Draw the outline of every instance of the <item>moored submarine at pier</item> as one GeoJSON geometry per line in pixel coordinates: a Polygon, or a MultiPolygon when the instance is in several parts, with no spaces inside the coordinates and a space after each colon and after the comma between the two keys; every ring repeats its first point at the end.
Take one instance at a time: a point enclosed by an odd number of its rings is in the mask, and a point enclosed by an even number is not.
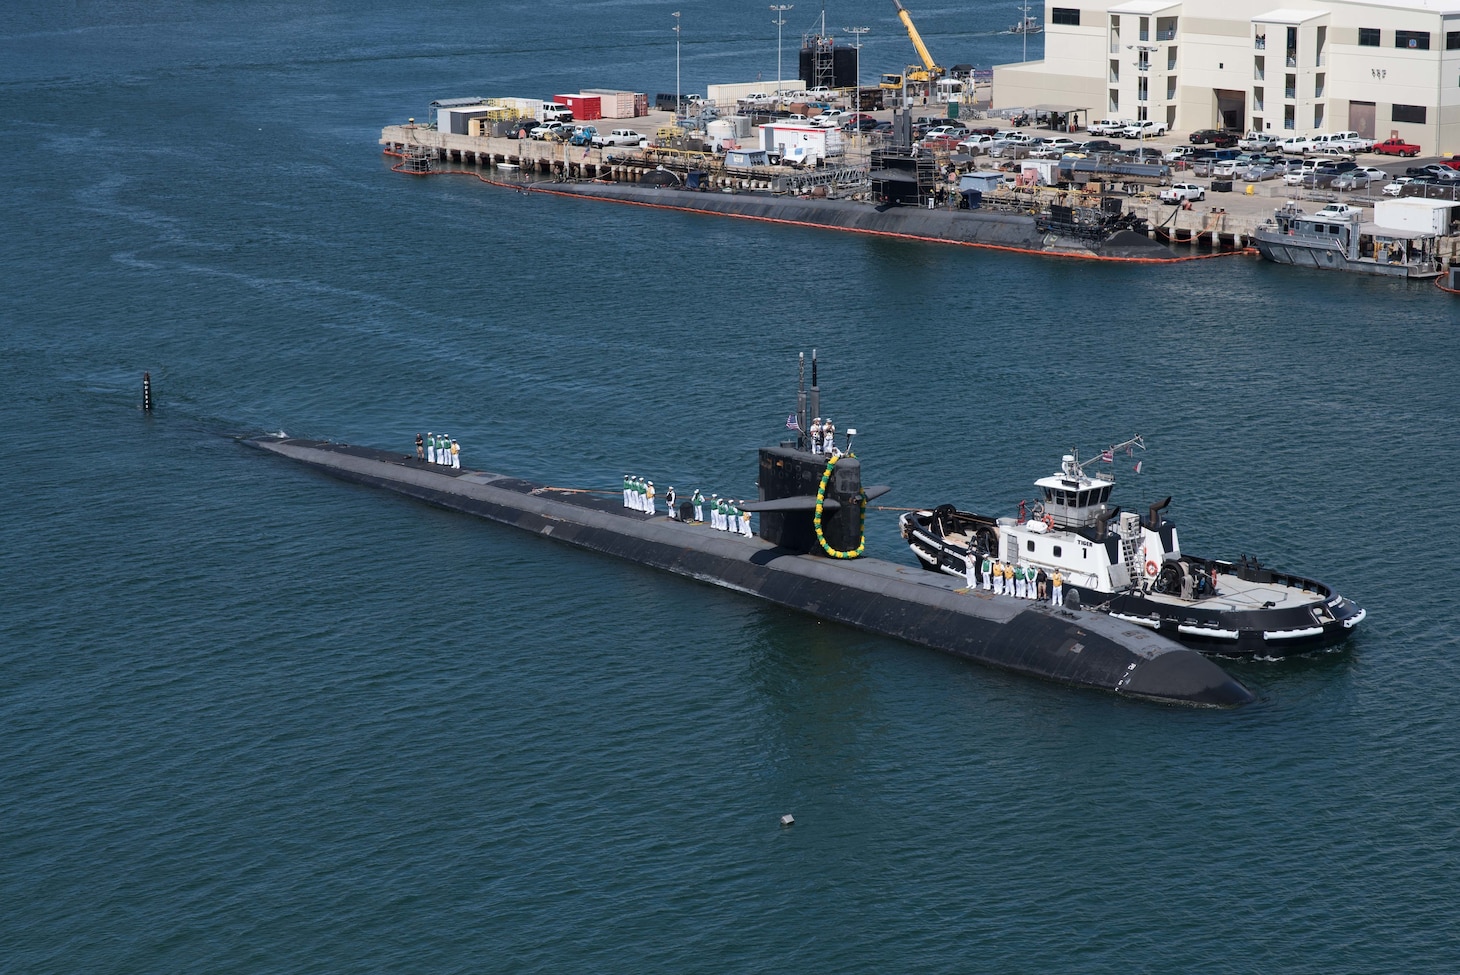
{"type": "Polygon", "coordinates": [[[1252,702],[1253,694],[1209,659],[1160,635],[1102,614],[965,589],[957,579],[863,556],[866,502],[889,489],[862,486],[860,461],[850,452],[851,429],[844,453],[832,442],[813,443],[809,429],[820,408],[814,352],[810,397],[802,386],[794,419],[795,439],[759,451],[760,499],[740,506],[760,514],[760,537],[746,537],[624,507],[615,495],[562,490],[506,475],[443,467],[400,453],[321,441],[262,436],[244,443],[295,460],[339,478],[376,487],[527,530],[563,542],[752,595],[820,618],[962,656],[986,665],[1064,683],[1162,703],[1231,708],[1252,702]]]}

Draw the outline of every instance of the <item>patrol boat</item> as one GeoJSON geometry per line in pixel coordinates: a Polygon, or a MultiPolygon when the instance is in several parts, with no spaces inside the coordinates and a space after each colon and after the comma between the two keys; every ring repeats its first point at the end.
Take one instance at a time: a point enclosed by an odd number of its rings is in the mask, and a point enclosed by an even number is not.
{"type": "Polygon", "coordinates": [[[925,569],[967,578],[969,559],[986,556],[1003,562],[1062,574],[1066,601],[1147,628],[1209,655],[1253,658],[1278,658],[1331,646],[1343,640],[1365,617],[1367,612],[1320,581],[1268,568],[1246,555],[1236,563],[1183,553],[1175,524],[1162,515],[1172,498],[1150,505],[1144,516],[1109,503],[1115,475],[1088,470],[1096,462],[1110,463],[1115,453],[1145,447],[1140,435],[1101,453],[1096,460],[1081,462],[1077,452],[1064,455],[1059,471],[1034,482],[1042,499],[1015,516],[994,517],[958,510],[951,504],[901,515],[901,534],[925,569]]]}
{"type": "Polygon", "coordinates": [[[810,419],[821,414],[814,354],[809,398],[803,382],[786,428],[796,435],[759,452],[759,500],[738,506],[760,514],[760,536],[745,537],[692,521],[693,505],[684,501],[675,519],[630,508],[617,501],[618,490],[597,492],[556,488],[508,475],[433,464],[409,454],[346,444],[272,436],[244,440],[245,444],[345,480],[388,490],[432,504],[472,514],[541,536],[759,598],[817,617],[950,653],[1005,670],[1129,698],[1200,707],[1238,707],[1251,702],[1254,694],[1211,660],[1152,631],[1073,606],[1062,609],[967,588],[960,581],[865,556],[864,520],[867,501],[888,489],[862,485],[860,460],[850,452],[810,440],[810,419]]]}

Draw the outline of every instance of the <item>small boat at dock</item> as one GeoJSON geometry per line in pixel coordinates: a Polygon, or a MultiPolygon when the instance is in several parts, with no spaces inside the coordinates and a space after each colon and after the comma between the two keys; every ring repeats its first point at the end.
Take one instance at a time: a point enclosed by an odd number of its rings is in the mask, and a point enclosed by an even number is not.
{"type": "Polygon", "coordinates": [[[1290,200],[1255,231],[1253,241],[1262,257],[1275,263],[1413,279],[1437,278],[1443,271],[1440,243],[1445,234],[1437,230],[1385,226],[1365,220],[1365,211],[1347,204],[1332,203],[1310,215],[1290,200]]]}

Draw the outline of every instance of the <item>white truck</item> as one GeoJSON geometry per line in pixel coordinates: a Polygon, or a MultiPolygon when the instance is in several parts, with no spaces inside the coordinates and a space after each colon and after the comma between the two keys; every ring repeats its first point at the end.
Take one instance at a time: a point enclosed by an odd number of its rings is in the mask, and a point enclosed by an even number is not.
{"type": "Polygon", "coordinates": [[[1205,189],[1197,184],[1189,183],[1176,183],[1160,192],[1159,199],[1162,203],[1175,204],[1191,201],[1202,201],[1205,197],[1205,189]]]}
{"type": "Polygon", "coordinates": [[[1281,143],[1279,139],[1267,133],[1252,130],[1247,132],[1237,143],[1238,148],[1248,152],[1276,150],[1280,147],[1281,143]]]}
{"type": "Polygon", "coordinates": [[[595,148],[601,148],[617,146],[627,146],[642,147],[647,145],[647,137],[633,129],[614,129],[605,134],[597,134],[592,138],[591,145],[595,148]]]}

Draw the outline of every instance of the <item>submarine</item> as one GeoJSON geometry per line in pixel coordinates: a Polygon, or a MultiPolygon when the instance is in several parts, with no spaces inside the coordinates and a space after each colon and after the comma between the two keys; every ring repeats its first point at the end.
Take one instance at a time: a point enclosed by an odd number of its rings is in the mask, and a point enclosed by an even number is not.
{"type": "Polygon", "coordinates": [[[329,475],[518,528],[554,540],[732,590],[825,620],[952,654],[1005,671],[1150,702],[1208,708],[1235,708],[1254,701],[1253,692],[1204,656],[1144,627],[1072,605],[1059,607],[968,588],[952,577],[866,556],[864,526],[868,501],[890,490],[885,486],[863,486],[860,459],[848,448],[814,443],[808,432],[821,407],[816,357],[813,351],[810,389],[805,385],[805,357],[802,353],[796,410],[786,428],[796,437],[759,450],[759,499],[739,506],[760,515],[760,534],[746,538],[691,520],[694,508],[686,501],[672,517],[625,507],[615,491],[596,494],[555,487],[501,473],[444,466],[406,454],[364,446],[272,435],[241,440],[244,445],[303,464],[329,475]]]}

